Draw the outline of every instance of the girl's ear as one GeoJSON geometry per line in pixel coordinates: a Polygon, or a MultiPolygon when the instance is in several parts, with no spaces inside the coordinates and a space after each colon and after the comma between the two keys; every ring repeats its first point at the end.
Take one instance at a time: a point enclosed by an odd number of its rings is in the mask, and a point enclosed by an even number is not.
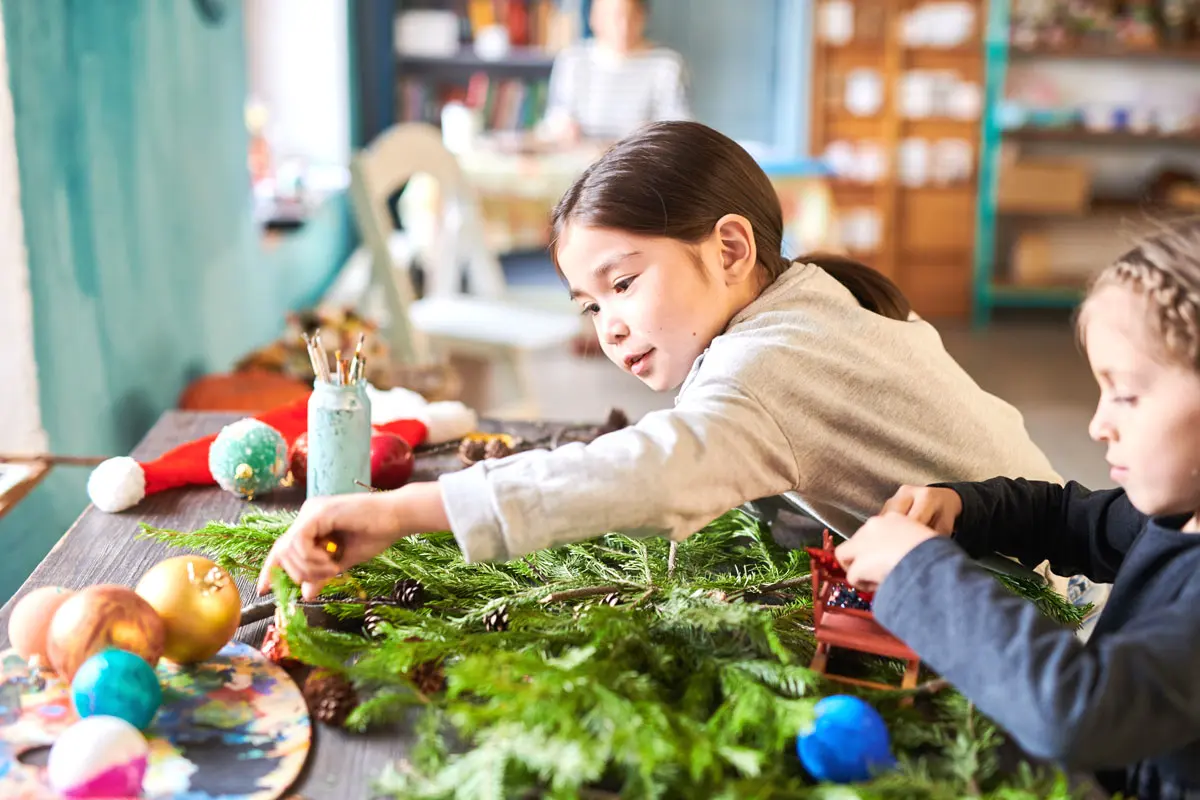
{"type": "Polygon", "coordinates": [[[735,214],[728,214],[718,220],[714,228],[714,238],[719,242],[722,268],[726,283],[730,285],[749,279],[754,275],[757,264],[757,255],[753,229],[748,219],[743,216],[735,214]]]}

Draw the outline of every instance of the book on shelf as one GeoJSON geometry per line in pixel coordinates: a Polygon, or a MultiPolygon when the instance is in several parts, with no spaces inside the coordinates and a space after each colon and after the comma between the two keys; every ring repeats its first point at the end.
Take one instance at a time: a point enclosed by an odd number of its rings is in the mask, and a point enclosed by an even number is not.
{"type": "Polygon", "coordinates": [[[447,103],[456,102],[480,109],[485,128],[494,131],[530,130],[544,117],[548,91],[548,80],[496,79],[481,72],[473,76],[467,87],[443,84],[422,78],[405,78],[400,81],[398,93],[398,120],[405,122],[420,121],[439,124],[442,107],[447,103]]]}

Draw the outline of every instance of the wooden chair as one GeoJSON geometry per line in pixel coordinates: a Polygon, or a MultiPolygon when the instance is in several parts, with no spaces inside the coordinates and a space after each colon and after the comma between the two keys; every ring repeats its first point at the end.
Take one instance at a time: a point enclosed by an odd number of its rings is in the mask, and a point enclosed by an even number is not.
{"type": "MultiPolygon", "coordinates": [[[[847,586],[844,573],[833,556],[834,548],[831,534],[826,530],[823,535],[823,548],[807,548],[812,558],[811,566],[813,605],[813,618],[817,650],[809,667],[835,681],[874,689],[893,690],[895,686],[827,673],[827,663],[831,649],[835,647],[906,661],[906,667],[899,689],[913,689],[917,686],[920,664],[918,656],[901,641],[881,626],[869,610],[828,606],[830,596],[837,586],[847,586]]],[[[861,598],[870,599],[870,595],[860,592],[861,598]]]]}
{"type": "Polygon", "coordinates": [[[529,377],[528,357],[531,352],[568,344],[580,331],[579,315],[521,307],[510,300],[498,257],[486,249],[477,200],[453,154],[444,147],[439,131],[431,125],[415,123],[392,126],[351,160],[351,194],[354,216],[365,245],[347,265],[369,259],[369,274],[360,289],[382,293],[381,330],[387,336],[392,358],[402,364],[424,364],[456,356],[490,363],[506,405],[488,410],[494,416],[537,416],[537,408],[529,377]],[[417,299],[410,274],[414,254],[411,245],[395,233],[388,200],[414,176],[426,174],[436,180],[442,200],[433,264],[426,264],[425,296],[417,299]],[[472,294],[462,291],[464,273],[472,294]]]}

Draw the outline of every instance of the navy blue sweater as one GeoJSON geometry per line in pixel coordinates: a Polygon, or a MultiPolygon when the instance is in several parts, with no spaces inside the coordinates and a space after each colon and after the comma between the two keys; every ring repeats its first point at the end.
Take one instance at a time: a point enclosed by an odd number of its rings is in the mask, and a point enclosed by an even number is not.
{"type": "Polygon", "coordinates": [[[876,618],[1010,734],[1029,754],[1078,770],[1091,770],[1105,789],[1131,796],[1169,800],[1200,797],[1200,559],[1200,535],[1180,532],[1188,517],[1150,518],[1136,511],[1122,490],[1090,491],[1074,483],[1065,485],[998,478],[981,483],[945,484],[959,494],[964,504],[953,539],[939,538],[922,543],[901,561],[880,587],[873,606],[876,618]],[[1033,567],[1048,559],[1056,575],[1083,574],[1097,582],[1113,583],[1111,595],[1086,645],[1070,630],[1044,617],[1032,604],[1013,595],[969,559],[997,551],[1033,567]]]}

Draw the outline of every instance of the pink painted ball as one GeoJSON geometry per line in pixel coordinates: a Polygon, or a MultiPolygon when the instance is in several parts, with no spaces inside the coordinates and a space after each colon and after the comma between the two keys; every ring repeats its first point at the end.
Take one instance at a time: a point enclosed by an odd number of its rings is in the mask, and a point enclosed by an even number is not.
{"type": "Polygon", "coordinates": [[[11,645],[23,659],[29,662],[36,655],[43,666],[49,666],[47,651],[47,638],[52,619],[62,604],[74,594],[72,590],[57,586],[48,586],[36,589],[26,594],[14,607],[8,625],[8,634],[11,645]]]}
{"type": "Polygon", "coordinates": [[[140,797],[149,759],[149,745],[141,733],[130,723],[115,717],[98,715],[82,719],[63,732],[52,747],[47,762],[47,777],[52,788],[65,798],[125,798],[140,797]]]}

